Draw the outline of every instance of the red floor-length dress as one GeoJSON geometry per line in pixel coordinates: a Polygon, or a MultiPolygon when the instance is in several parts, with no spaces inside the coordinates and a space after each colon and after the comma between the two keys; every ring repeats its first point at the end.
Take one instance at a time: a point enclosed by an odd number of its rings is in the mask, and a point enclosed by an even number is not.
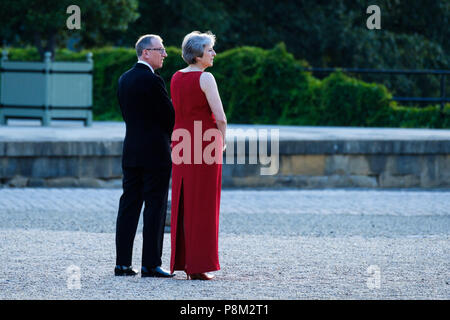
{"type": "MultiPolygon", "coordinates": [[[[210,128],[217,128],[216,122],[205,95],[200,86],[201,71],[185,72],[178,71],[173,76],[171,82],[171,96],[175,111],[175,121],[174,132],[178,129],[185,129],[190,133],[191,143],[190,164],[183,163],[175,164],[172,158],[172,191],[171,214],[171,273],[175,270],[183,270],[188,274],[216,271],[220,269],[218,253],[218,240],[222,169],[222,163],[206,164],[202,157],[201,164],[194,164],[194,139],[202,139],[202,151],[215,139],[208,141],[203,141],[203,133],[210,128]],[[201,121],[201,137],[194,136],[194,121],[201,121]]],[[[178,142],[172,141],[172,148],[182,141],[181,137],[178,142]]],[[[219,138],[220,150],[222,150],[223,141],[219,138]]]]}

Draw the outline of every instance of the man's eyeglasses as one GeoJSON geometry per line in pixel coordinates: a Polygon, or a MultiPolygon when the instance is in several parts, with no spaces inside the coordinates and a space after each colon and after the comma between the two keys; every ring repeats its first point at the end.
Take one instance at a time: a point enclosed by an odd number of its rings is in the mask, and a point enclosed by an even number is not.
{"type": "Polygon", "coordinates": [[[166,53],[166,52],[165,48],[145,48],[145,50],[150,50],[159,51],[159,52],[161,55],[165,53],[166,53]]]}

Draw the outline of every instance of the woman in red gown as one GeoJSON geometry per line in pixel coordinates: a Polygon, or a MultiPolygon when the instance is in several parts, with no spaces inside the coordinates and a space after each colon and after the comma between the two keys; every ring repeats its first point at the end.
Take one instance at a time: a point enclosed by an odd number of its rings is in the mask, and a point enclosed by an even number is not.
{"type": "Polygon", "coordinates": [[[203,70],[213,65],[213,61],[216,54],[213,49],[215,37],[212,33],[206,33],[192,32],[184,38],[182,46],[182,55],[188,66],[174,74],[171,81],[171,96],[175,111],[175,121],[174,132],[172,136],[172,191],[171,214],[171,271],[182,270],[186,272],[188,279],[210,280],[214,277],[206,272],[219,271],[218,244],[219,218],[222,171],[222,153],[225,149],[224,144],[227,123],[216,82],[212,74],[203,70]]]}

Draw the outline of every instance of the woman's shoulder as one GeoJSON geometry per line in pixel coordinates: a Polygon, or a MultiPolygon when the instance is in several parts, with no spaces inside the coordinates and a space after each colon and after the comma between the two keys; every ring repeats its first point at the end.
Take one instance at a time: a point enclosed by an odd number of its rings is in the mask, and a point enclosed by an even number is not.
{"type": "Polygon", "coordinates": [[[212,73],[208,72],[204,71],[206,72],[202,72],[200,76],[200,81],[205,83],[206,84],[212,83],[211,84],[216,82],[214,77],[212,73]]]}
{"type": "Polygon", "coordinates": [[[201,76],[200,77],[200,85],[203,91],[207,90],[209,88],[216,86],[216,82],[214,77],[212,73],[208,72],[202,72],[201,76]]]}
{"type": "Polygon", "coordinates": [[[180,71],[181,70],[176,71],[172,76],[171,79],[172,82],[174,79],[178,79],[182,74],[180,71]]]}
{"type": "Polygon", "coordinates": [[[199,81],[199,77],[200,77],[202,73],[200,72],[186,71],[182,71],[185,69],[182,69],[177,71],[172,75],[171,82],[172,84],[175,83],[182,85],[186,84],[187,83],[195,82],[199,81]]]}
{"type": "Polygon", "coordinates": [[[183,74],[189,74],[198,72],[200,71],[194,70],[193,70],[188,66],[184,68],[177,71],[178,72],[182,73],[183,74]]]}
{"type": "Polygon", "coordinates": [[[180,77],[186,75],[198,74],[197,72],[189,71],[189,69],[186,70],[186,67],[185,69],[181,69],[176,71],[172,76],[173,77],[180,77]]]}

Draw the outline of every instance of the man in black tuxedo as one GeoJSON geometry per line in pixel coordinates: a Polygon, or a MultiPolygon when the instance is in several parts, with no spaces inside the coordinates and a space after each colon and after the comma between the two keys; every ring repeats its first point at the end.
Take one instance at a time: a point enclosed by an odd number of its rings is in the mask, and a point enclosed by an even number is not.
{"type": "Polygon", "coordinates": [[[123,118],[126,124],[126,133],[123,148],[122,166],[123,170],[123,193],[120,200],[116,229],[116,260],[115,275],[134,275],[138,273],[131,267],[133,245],[141,210],[144,203],[143,243],[141,277],[170,277],[174,276],[161,268],[161,261],[171,167],[171,158],[170,141],[174,123],[174,110],[170,100],[163,80],[159,75],[155,74],[155,70],[162,67],[164,58],[168,56],[162,44],[162,39],[156,35],[144,35],[136,42],[136,50],[138,61],[133,68],[124,73],[119,79],[118,88],[118,98],[123,118]]]}

